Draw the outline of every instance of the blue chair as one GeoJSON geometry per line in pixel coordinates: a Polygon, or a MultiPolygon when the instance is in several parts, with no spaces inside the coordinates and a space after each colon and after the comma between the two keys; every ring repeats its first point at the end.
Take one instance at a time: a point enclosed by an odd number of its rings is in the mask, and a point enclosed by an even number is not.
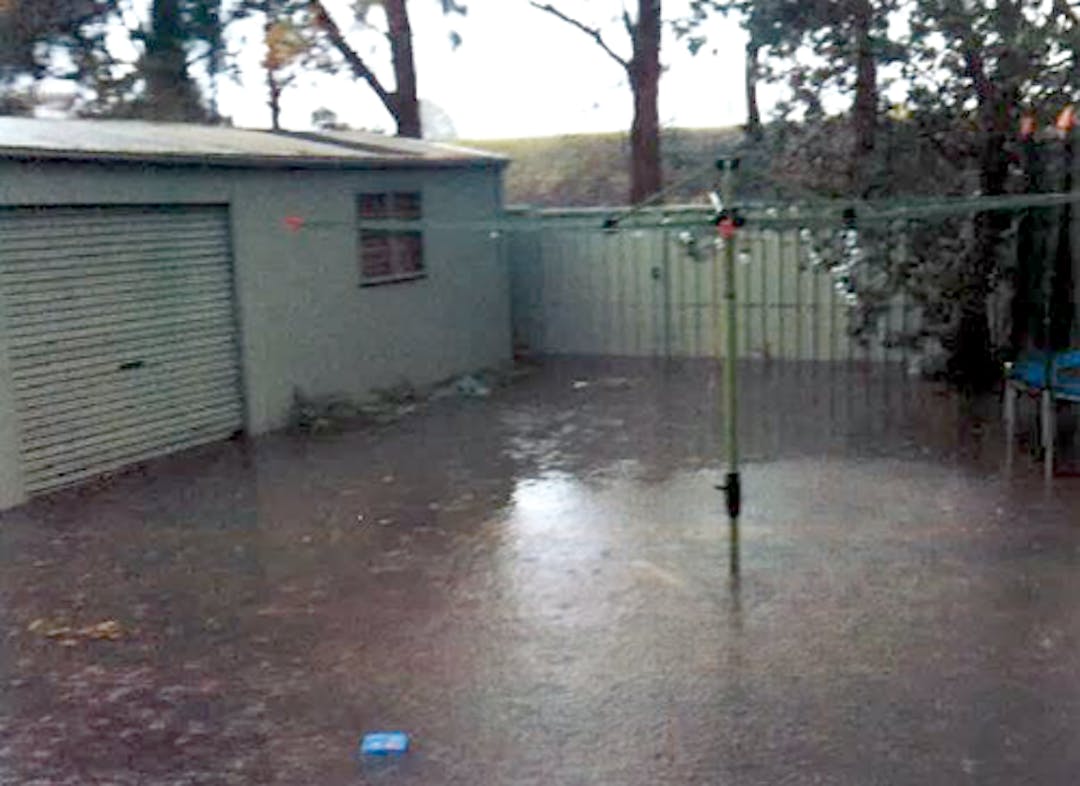
{"type": "Polygon", "coordinates": [[[1046,477],[1053,477],[1056,433],[1056,401],[1080,402],[1080,350],[1068,350],[1055,353],[1049,353],[1036,351],[1021,355],[1014,363],[1006,364],[1004,415],[1010,451],[1015,431],[1017,401],[1021,393],[1041,397],[1040,423],[1041,427],[1041,445],[1044,451],[1044,465],[1046,477]]]}

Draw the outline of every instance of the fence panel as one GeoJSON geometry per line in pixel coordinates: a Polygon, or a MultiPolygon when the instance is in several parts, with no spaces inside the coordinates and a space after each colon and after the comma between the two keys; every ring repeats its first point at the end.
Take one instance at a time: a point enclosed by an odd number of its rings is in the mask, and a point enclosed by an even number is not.
{"type": "MultiPolygon", "coordinates": [[[[510,223],[508,253],[510,267],[515,343],[522,349],[541,354],[683,357],[721,356],[724,345],[722,253],[714,234],[665,228],[659,218],[653,227],[602,230],[603,211],[516,214],[510,223]]],[[[902,296],[893,297],[868,341],[851,337],[852,307],[829,271],[808,263],[802,236],[796,230],[746,230],[736,238],[739,358],[829,361],[899,361],[905,353],[891,343],[895,334],[913,329],[919,317],[902,296]]]]}

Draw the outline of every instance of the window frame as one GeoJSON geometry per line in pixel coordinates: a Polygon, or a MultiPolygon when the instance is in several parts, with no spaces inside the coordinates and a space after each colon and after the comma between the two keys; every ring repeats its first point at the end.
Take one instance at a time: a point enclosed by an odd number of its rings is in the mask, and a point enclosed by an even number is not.
{"type": "Polygon", "coordinates": [[[355,203],[357,226],[357,261],[359,276],[359,286],[363,288],[410,282],[426,279],[428,275],[426,260],[426,240],[423,228],[423,191],[419,189],[413,190],[394,189],[382,191],[365,191],[356,194],[355,203]],[[365,270],[365,233],[387,237],[391,272],[381,275],[368,275],[365,270]],[[418,269],[406,271],[399,256],[402,248],[414,247],[418,269]]]}

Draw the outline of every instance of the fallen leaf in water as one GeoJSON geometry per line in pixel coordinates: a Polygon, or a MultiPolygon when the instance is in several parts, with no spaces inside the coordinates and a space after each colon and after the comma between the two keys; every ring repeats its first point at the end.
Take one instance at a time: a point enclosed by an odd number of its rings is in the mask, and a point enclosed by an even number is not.
{"type": "Polygon", "coordinates": [[[82,628],[79,633],[87,638],[95,640],[104,640],[115,641],[120,639],[123,635],[123,630],[119,622],[115,620],[108,620],[82,628]]]}
{"type": "Polygon", "coordinates": [[[113,641],[119,640],[124,634],[123,628],[117,620],[107,620],[97,623],[77,628],[55,620],[51,621],[43,618],[39,618],[32,621],[27,627],[28,631],[56,641],[66,647],[75,646],[82,641],[104,640],[113,641]]]}

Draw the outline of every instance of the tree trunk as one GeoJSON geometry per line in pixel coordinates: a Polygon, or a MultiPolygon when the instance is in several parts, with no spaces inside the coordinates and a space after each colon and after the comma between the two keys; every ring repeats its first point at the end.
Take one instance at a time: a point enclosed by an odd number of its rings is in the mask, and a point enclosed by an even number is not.
{"type": "Polygon", "coordinates": [[[871,158],[876,142],[877,108],[878,94],[876,61],[873,49],[872,34],[873,10],[870,0],[858,0],[855,6],[853,21],[853,36],[855,44],[856,88],[853,110],[854,141],[853,160],[853,177],[856,194],[863,195],[869,185],[868,181],[871,158]]]}
{"type": "MultiPolygon", "coordinates": [[[[964,283],[960,295],[960,315],[949,363],[949,374],[963,386],[974,389],[986,389],[999,377],[999,371],[995,362],[987,309],[987,299],[991,291],[993,275],[998,267],[997,258],[1002,236],[1009,227],[1010,217],[1002,211],[984,211],[975,216],[975,243],[964,274],[964,283]]],[[[1010,107],[1017,103],[1017,89],[997,85],[989,79],[981,53],[970,50],[965,54],[970,75],[975,83],[979,101],[978,115],[982,137],[980,153],[980,193],[986,197],[1005,194],[1010,161],[1007,146],[1011,128],[1010,107]]]]}
{"type": "Polygon", "coordinates": [[[634,114],[631,132],[631,176],[630,203],[638,204],[654,196],[662,189],[660,150],[658,101],[659,97],[661,29],[661,0],[639,0],[638,19],[633,31],[633,56],[630,64],[629,73],[634,102],[634,114]]]}
{"type": "Polygon", "coordinates": [[[141,114],[152,120],[199,121],[206,119],[206,112],[199,101],[199,92],[187,69],[186,38],[180,0],[153,0],[151,15],[151,30],[146,39],[146,48],[139,66],[146,83],[145,109],[141,114]]]}
{"type": "Polygon", "coordinates": [[[393,66],[396,82],[393,112],[398,128],[398,136],[416,138],[421,138],[422,130],[417,89],[417,78],[412,43],[412,32],[405,0],[385,0],[384,6],[387,15],[393,66]]]}
{"type": "MultiPolygon", "coordinates": [[[[1009,356],[1013,359],[1022,353],[1043,345],[1042,330],[1042,289],[1043,267],[1046,263],[1046,237],[1049,233],[1047,215],[1050,209],[1042,208],[1028,208],[1023,213],[1017,227],[1017,250],[1012,279],[1012,298],[1010,320],[1009,356]]],[[[1033,132],[1021,141],[1021,158],[1025,182],[1025,193],[1032,194],[1046,191],[1046,172],[1039,143],[1033,132]]]]}
{"type": "MultiPolygon", "coordinates": [[[[1001,210],[980,212],[975,218],[975,242],[965,270],[959,300],[960,314],[949,363],[949,374],[965,388],[988,389],[1000,376],[990,332],[987,299],[992,290],[994,275],[1000,270],[999,255],[1003,236],[1010,226],[1010,216],[1001,210]]],[[[968,37],[968,31],[960,31],[965,67],[974,87],[978,102],[977,116],[981,138],[979,156],[980,193],[985,197],[1005,194],[1010,165],[1010,156],[1007,146],[1012,130],[1012,108],[1019,104],[1023,62],[1018,52],[1009,51],[997,62],[993,76],[988,71],[982,48],[977,40],[968,37]]],[[[999,1],[997,15],[999,31],[1005,41],[1015,40],[1021,19],[1019,2],[999,1]]]]}
{"type": "Polygon", "coordinates": [[[266,73],[269,96],[269,105],[271,112],[271,120],[272,130],[276,131],[280,130],[281,101],[282,87],[279,83],[275,73],[272,69],[267,69],[266,73]]]}
{"type": "MultiPolygon", "coordinates": [[[[1058,234],[1051,291],[1049,301],[1051,309],[1049,323],[1050,333],[1049,340],[1051,349],[1057,351],[1070,347],[1075,313],[1073,247],[1072,233],[1074,217],[1072,203],[1063,206],[1059,211],[1058,234]]],[[[1073,177],[1075,164],[1074,147],[1075,132],[1069,129],[1063,148],[1064,177],[1061,189],[1067,194],[1073,191],[1073,177]]]]}
{"type": "Polygon", "coordinates": [[[752,39],[748,43],[746,49],[745,74],[745,88],[747,107],[747,119],[746,130],[751,139],[755,141],[760,141],[762,137],[762,125],[757,93],[757,88],[759,65],[759,45],[752,39]]]}

